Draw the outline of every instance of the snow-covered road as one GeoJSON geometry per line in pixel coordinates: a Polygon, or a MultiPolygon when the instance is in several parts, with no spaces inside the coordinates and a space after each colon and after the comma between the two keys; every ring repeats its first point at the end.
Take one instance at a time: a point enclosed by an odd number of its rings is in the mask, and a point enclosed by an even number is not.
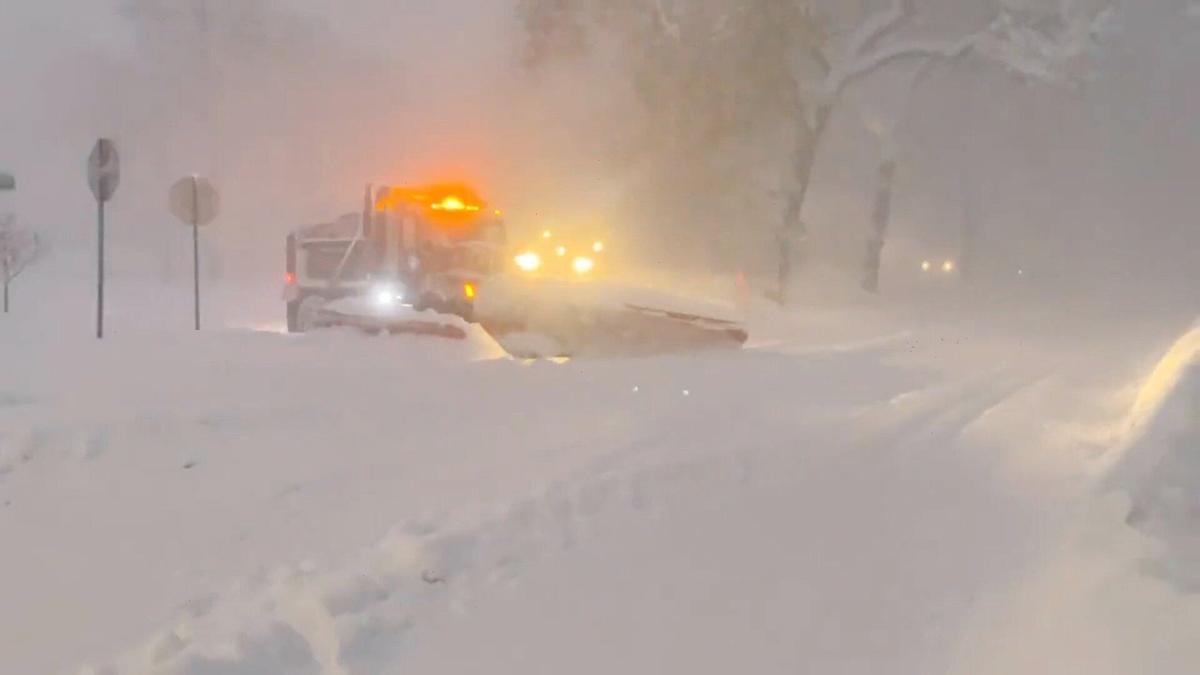
{"type": "MultiPolygon", "coordinates": [[[[1050,314],[1003,321],[860,310],[759,317],[754,349],[647,359],[525,363],[499,358],[485,340],[451,344],[335,332],[299,337],[229,328],[199,334],[163,329],[127,330],[101,344],[53,331],[41,316],[4,323],[0,395],[0,654],[4,672],[69,672],[85,661],[98,673],[287,673],[496,672],[878,673],[978,672],[980,662],[998,663],[995,635],[1020,635],[1020,598],[1061,564],[1057,555],[1095,508],[1094,479],[1145,374],[1181,326],[1124,327],[1100,341],[1086,325],[1072,334],[1047,325],[1050,314]]],[[[1183,646],[1159,635],[1165,665],[1181,663],[1183,646]]],[[[1122,627],[1076,630],[1085,643],[1122,627]]],[[[1100,672],[1032,667],[1022,672],[1100,672]]]]}

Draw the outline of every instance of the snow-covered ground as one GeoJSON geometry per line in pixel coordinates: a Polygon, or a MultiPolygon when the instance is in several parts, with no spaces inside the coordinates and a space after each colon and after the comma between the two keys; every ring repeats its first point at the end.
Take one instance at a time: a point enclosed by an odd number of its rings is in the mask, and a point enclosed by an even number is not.
{"type": "Polygon", "coordinates": [[[87,286],[22,289],[15,312],[0,323],[0,673],[122,674],[599,673],[1189,673],[1200,660],[1200,603],[1179,563],[1195,553],[1195,511],[1158,466],[1197,467],[1197,363],[1188,319],[1151,312],[1115,323],[1108,312],[1043,304],[985,309],[950,298],[935,304],[753,312],[747,350],[649,358],[522,362],[504,358],[483,335],[464,342],[330,332],[297,337],[278,332],[280,303],[258,291],[214,290],[207,331],[189,332],[186,289],[159,289],[117,278],[107,340],[90,340],[87,286]]]}

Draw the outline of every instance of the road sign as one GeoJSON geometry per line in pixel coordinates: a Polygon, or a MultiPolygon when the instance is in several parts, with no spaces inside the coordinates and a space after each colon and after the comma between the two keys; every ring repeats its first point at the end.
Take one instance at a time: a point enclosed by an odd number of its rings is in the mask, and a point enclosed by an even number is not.
{"type": "Polygon", "coordinates": [[[4,173],[0,173],[0,191],[14,190],[16,186],[15,179],[11,174],[4,173]]]}
{"type": "Polygon", "coordinates": [[[104,249],[105,237],[105,222],[104,203],[111,199],[119,184],[120,176],[119,157],[114,143],[110,139],[101,138],[96,143],[88,159],[88,178],[89,186],[97,202],[98,227],[97,246],[97,302],[96,333],[98,340],[103,338],[105,263],[104,249]]]}
{"type": "Polygon", "coordinates": [[[194,175],[181,178],[168,191],[168,209],[181,221],[192,228],[193,245],[194,281],[194,325],[196,331],[201,329],[199,270],[199,227],[211,223],[215,218],[219,209],[219,197],[217,191],[207,179],[194,175]]]}
{"type": "Polygon", "coordinates": [[[120,179],[120,169],[118,153],[114,144],[111,140],[102,138],[98,140],[88,160],[88,175],[89,185],[93,194],[98,202],[103,203],[110,200],[118,187],[120,179]]]}
{"type": "Polygon", "coordinates": [[[181,179],[172,185],[168,194],[168,205],[172,214],[187,226],[202,226],[211,223],[216,217],[219,211],[219,196],[213,185],[205,178],[197,176],[189,176],[181,179]]]}

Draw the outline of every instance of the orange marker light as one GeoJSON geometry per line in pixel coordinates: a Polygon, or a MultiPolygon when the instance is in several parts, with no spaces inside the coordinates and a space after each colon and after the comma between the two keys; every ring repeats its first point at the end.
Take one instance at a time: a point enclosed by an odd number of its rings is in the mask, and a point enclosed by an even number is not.
{"type": "Polygon", "coordinates": [[[463,288],[464,296],[468,299],[475,299],[477,293],[476,289],[474,285],[470,283],[465,283],[463,288]]]}
{"type": "Polygon", "coordinates": [[[291,272],[287,272],[285,275],[285,283],[288,285],[294,285],[296,282],[296,277],[295,273],[291,272]]]}
{"type": "Polygon", "coordinates": [[[457,197],[452,195],[444,198],[439,202],[432,204],[431,208],[435,210],[455,212],[461,212],[465,211],[469,212],[480,211],[480,206],[469,204],[457,197]]]}
{"type": "Polygon", "coordinates": [[[484,208],[484,203],[475,191],[466,185],[457,183],[414,188],[410,187],[394,187],[378,198],[374,206],[379,210],[387,210],[406,205],[418,205],[435,212],[459,214],[481,212],[484,208]]]}

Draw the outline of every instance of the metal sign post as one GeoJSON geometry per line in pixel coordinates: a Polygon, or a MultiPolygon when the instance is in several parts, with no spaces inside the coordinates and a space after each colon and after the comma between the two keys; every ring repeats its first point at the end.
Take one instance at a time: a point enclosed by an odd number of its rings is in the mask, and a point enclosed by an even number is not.
{"type": "MultiPolygon", "coordinates": [[[[193,252],[194,307],[194,329],[199,332],[201,325],[199,279],[199,243],[198,232],[199,228],[197,220],[193,217],[192,224],[193,252]]],[[[194,213],[198,211],[198,194],[197,177],[192,175],[192,209],[194,213]]]]}
{"type": "Polygon", "coordinates": [[[103,201],[97,201],[98,213],[98,235],[97,240],[98,244],[97,267],[97,300],[96,331],[97,339],[103,339],[104,319],[105,248],[105,213],[103,201]]]}
{"type": "Polygon", "coordinates": [[[208,180],[195,174],[178,180],[170,189],[168,195],[168,206],[173,215],[192,229],[193,247],[194,317],[194,328],[197,332],[201,328],[199,254],[199,227],[211,223],[215,218],[219,209],[219,196],[216,190],[208,180]]]}
{"type": "Polygon", "coordinates": [[[97,202],[98,217],[97,258],[97,306],[96,329],[97,339],[103,339],[104,295],[104,283],[105,279],[104,260],[105,226],[105,203],[111,199],[119,184],[120,176],[119,158],[114,144],[110,139],[100,138],[94,147],[88,161],[88,174],[89,186],[97,202]]]}
{"type": "MultiPolygon", "coordinates": [[[[0,276],[2,276],[3,286],[3,314],[9,313],[9,284],[11,280],[7,263],[6,261],[0,261],[0,276]]],[[[11,174],[0,172],[0,192],[15,190],[16,186],[15,178],[11,174]]],[[[0,214],[0,223],[2,223],[5,214],[0,214]]],[[[4,255],[4,251],[0,251],[0,256],[4,255]]],[[[0,237],[5,236],[1,232],[0,237]]]]}

